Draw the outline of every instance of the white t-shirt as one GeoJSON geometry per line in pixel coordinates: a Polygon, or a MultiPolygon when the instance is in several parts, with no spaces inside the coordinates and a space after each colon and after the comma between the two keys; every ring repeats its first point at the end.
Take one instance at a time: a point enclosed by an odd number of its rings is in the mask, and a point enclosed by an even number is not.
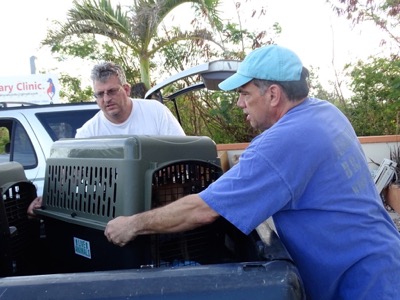
{"type": "Polygon", "coordinates": [[[182,128],[177,120],[168,108],[156,100],[132,99],[133,109],[128,119],[123,123],[119,124],[115,124],[109,121],[101,110],[92,118],[85,123],[81,128],[77,129],[75,137],[78,138],[83,138],[107,135],[175,135],[184,136],[185,134],[182,128]]]}

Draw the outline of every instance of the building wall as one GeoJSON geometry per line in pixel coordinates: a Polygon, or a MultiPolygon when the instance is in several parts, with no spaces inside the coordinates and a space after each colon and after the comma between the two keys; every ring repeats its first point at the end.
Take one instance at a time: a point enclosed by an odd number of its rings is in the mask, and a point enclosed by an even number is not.
{"type": "MultiPolygon", "coordinates": [[[[370,168],[371,170],[375,170],[382,161],[386,158],[390,158],[390,152],[400,147],[400,135],[388,135],[384,136],[377,136],[359,137],[359,139],[363,149],[370,168]]],[[[248,143],[236,143],[234,144],[221,144],[217,145],[217,149],[219,153],[222,163],[229,164],[230,167],[236,163],[240,155],[243,151],[248,145],[248,143]]]]}

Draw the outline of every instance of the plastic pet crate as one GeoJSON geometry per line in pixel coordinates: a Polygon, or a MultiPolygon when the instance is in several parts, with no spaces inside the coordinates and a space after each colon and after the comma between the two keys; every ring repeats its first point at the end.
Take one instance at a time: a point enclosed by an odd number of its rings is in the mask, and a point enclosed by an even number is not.
{"type": "Polygon", "coordinates": [[[26,179],[22,165],[16,162],[0,163],[0,189],[2,200],[0,203],[0,231],[1,235],[0,244],[0,276],[8,276],[34,274],[38,272],[38,260],[40,225],[38,221],[29,220],[27,216],[27,209],[32,200],[36,197],[36,188],[31,182],[26,179]]]}
{"type": "MultiPolygon", "coordinates": [[[[174,235],[141,236],[122,248],[109,243],[104,236],[103,232],[108,221],[118,216],[130,215],[159,206],[167,204],[185,195],[201,191],[222,174],[215,143],[206,137],[126,136],[110,136],[86,139],[67,139],[58,141],[53,144],[50,157],[47,161],[43,200],[43,208],[36,212],[45,217],[46,233],[52,248],[49,254],[57,267],[54,272],[85,271],[143,267],[193,263],[194,258],[198,264],[199,256],[194,255],[194,249],[208,254],[214,238],[219,233],[205,229],[174,235]]],[[[201,263],[208,261],[203,259],[201,263]]]]}

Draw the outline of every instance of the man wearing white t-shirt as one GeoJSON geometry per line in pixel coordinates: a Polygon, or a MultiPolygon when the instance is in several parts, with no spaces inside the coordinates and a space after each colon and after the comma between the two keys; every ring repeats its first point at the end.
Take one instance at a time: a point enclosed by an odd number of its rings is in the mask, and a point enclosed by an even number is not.
{"type": "Polygon", "coordinates": [[[105,135],[135,134],[138,135],[186,135],[179,123],[167,107],[155,100],[130,99],[131,86],[127,83],[125,74],[120,66],[110,62],[106,62],[97,65],[92,69],[91,78],[93,82],[94,96],[98,105],[101,109],[96,115],[77,130],[75,138],[82,138],[105,135]]]}
{"type": "MultiPolygon", "coordinates": [[[[125,74],[122,68],[118,65],[111,62],[105,62],[94,66],[91,73],[91,78],[93,82],[94,96],[99,107],[100,111],[80,128],[76,132],[75,138],[85,138],[108,135],[122,135],[126,134],[135,135],[175,135],[184,136],[185,134],[179,123],[168,108],[156,100],[130,99],[131,86],[127,83],[125,74]]],[[[31,202],[27,212],[31,216],[35,216],[34,209],[39,209],[42,205],[42,197],[38,197],[31,202]]]]}

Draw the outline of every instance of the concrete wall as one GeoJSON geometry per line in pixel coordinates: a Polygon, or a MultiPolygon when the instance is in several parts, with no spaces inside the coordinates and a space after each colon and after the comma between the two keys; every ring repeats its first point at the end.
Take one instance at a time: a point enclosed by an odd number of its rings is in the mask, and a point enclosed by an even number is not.
{"type": "MultiPolygon", "coordinates": [[[[374,170],[379,166],[374,163],[380,164],[384,158],[390,158],[390,151],[399,147],[400,147],[400,135],[391,135],[389,136],[381,136],[359,137],[360,141],[371,170],[374,170]]],[[[248,143],[237,143],[235,144],[221,144],[217,145],[221,160],[225,160],[225,164],[229,164],[229,168],[236,163],[238,158],[243,151],[248,145],[248,143]]]]}
{"type": "Polygon", "coordinates": [[[359,137],[362,146],[368,162],[371,169],[376,169],[378,166],[374,163],[381,163],[385,157],[390,159],[390,152],[400,147],[400,135],[394,135],[392,136],[379,136],[363,137],[359,137]]]}

